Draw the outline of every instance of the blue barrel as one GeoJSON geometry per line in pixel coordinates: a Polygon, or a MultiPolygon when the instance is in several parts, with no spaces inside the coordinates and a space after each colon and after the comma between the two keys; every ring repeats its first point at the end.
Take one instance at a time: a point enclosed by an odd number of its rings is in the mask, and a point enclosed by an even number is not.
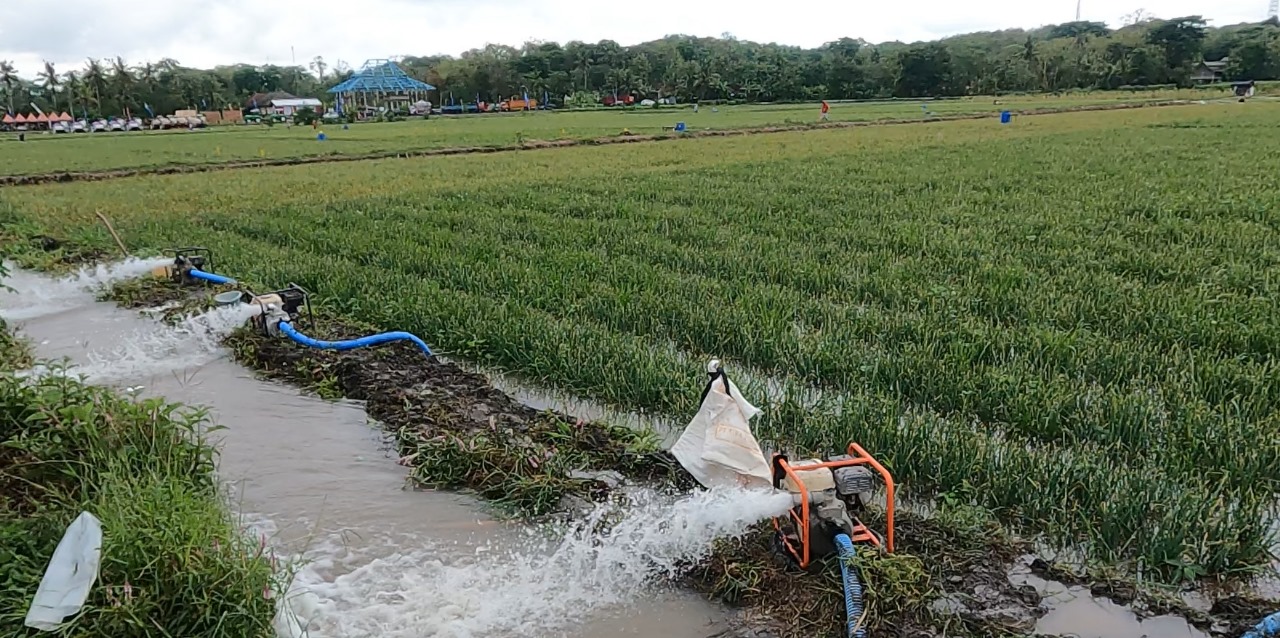
{"type": "Polygon", "coordinates": [[[682,132],[686,131],[686,126],[685,122],[678,122],[674,128],[675,132],[682,132]]]}
{"type": "Polygon", "coordinates": [[[322,132],[318,134],[316,139],[319,141],[325,141],[326,139],[326,134],[322,132]]]}
{"type": "Polygon", "coordinates": [[[1001,124],[1007,124],[1011,122],[1011,112],[1007,110],[1001,112],[1000,119],[1001,124]]]}

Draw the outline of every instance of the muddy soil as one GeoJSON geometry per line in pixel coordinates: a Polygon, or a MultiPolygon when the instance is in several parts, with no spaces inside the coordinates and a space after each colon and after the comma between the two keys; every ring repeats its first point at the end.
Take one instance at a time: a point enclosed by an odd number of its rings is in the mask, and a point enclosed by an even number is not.
{"type": "MultiPolygon", "coordinates": [[[[0,186],[17,186],[80,181],[98,181],[148,175],[161,175],[206,172],[233,169],[401,158],[442,156],[507,152],[556,148],[648,142],[692,138],[778,133],[808,130],[987,119],[993,117],[991,113],[932,116],[926,119],[887,119],[870,121],[817,123],[811,124],[702,130],[645,135],[623,133],[613,136],[584,139],[528,140],[516,144],[387,151],[350,155],[320,155],[258,160],[250,160],[197,164],[171,165],[110,170],[14,175],[0,175],[0,186]]],[[[1086,105],[1073,107],[1029,109],[1015,112],[1019,116],[1106,110],[1118,110],[1186,104],[1190,102],[1170,100],[1156,102],[1086,105]]]]}
{"type": "MultiPolygon", "coordinates": [[[[1035,588],[1013,586],[1006,577],[1008,563],[1026,544],[1000,535],[999,530],[974,527],[959,529],[911,514],[900,514],[896,522],[897,545],[895,555],[880,554],[871,549],[859,555],[857,562],[867,610],[863,625],[873,637],[914,638],[950,636],[1029,636],[1043,611],[1035,588]]],[[[721,542],[712,558],[692,571],[688,578],[691,585],[724,601],[769,616],[784,625],[787,637],[845,635],[843,588],[837,560],[831,558],[804,572],[780,558],[773,544],[773,526],[762,524],[742,541],[721,542]]],[[[867,520],[873,528],[881,522],[867,520]]]]}
{"type": "MultiPolygon", "coordinates": [[[[644,481],[688,490],[693,483],[669,454],[656,449],[656,442],[626,428],[578,420],[555,412],[533,410],[493,387],[484,376],[438,360],[403,342],[342,353],[301,348],[287,340],[243,329],[227,339],[237,361],[270,378],[289,382],[326,397],[362,400],[370,416],[382,423],[417,486],[472,490],[525,516],[564,511],[601,498],[624,481],[644,481]]],[[[893,556],[868,554],[858,557],[868,611],[864,622],[872,635],[910,638],[942,636],[1029,636],[1046,609],[1035,587],[1010,583],[1009,567],[1033,551],[1029,543],[1011,536],[982,516],[937,515],[926,518],[899,511],[896,527],[897,551],[893,556]]],[[[787,563],[774,548],[772,525],[761,524],[742,540],[719,542],[710,560],[689,568],[686,585],[740,610],[748,624],[733,635],[797,637],[844,635],[843,593],[838,565],[831,559],[804,573],[787,563]]],[[[1139,616],[1178,615],[1216,636],[1238,635],[1271,611],[1265,601],[1238,596],[1221,599],[1207,612],[1195,610],[1174,597],[1157,598],[1128,584],[1096,574],[1081,575],[1036,558],[1030,569],[1044,578],[1091,587],[1094,594],[1131,607],[1139,616]]],[[[181,288],[165,280],[140,279],[115,286],[109,297],[132,309],[163,307],[170,318],[207,308],[211,294],[230,287],[181,288]]],[[[313,325],[298,325],[305,334],[320,339],[345,339],[378,332],[374,327],[320,313],[313,325]]],[[[866,523],[876,529],[882,524],[872,517],[866,523]]]]}
{"type": "MultiPolygon", "coordinates": [[[[484,376],[428,356],[406,341],[346,352],[308,350],[280,337],[269,337],[248,329],[237,332],[227,341],[237,360],[266,376],[297,383],[326,395],[363,401],[370,416],[382,423],[393,439],[414,481],[422,487],[468,488],[497,503],[513,506],[521,514],[543,515],[564,507],[569,497],[599,499],[626,478],[671,483],[682,473],[673,458],[657,449],[656,439],[626,428],[578,420],[554,412],[533,410],[492,387],[484,376]]],[[[312,326],[299,325],[309,336],[326,340],[350,339],[378,332],[370,327],[319,316],[312,326]]]]}
{"type": "Polygon", "coordinates": [[[1086,587],[1094,597],[1108,600],[1127,607],[1140,618],[1168,615],[1183,617],[1191,625],[1216,636],[1239,636],[1250,629],[1265,617],[1276,611],[1276,603],[1263,597],[1247,593],[1235,592],[1213,597],[1214,601],[1208,610],[1196,609],[1174,594],[1161,595],[1140,589],[1131,581],[1095,571],[1083,573],[1063,565],[1050,563],[1036,558],[1030,564],[1030,571],[1037,576],[1072,586],[1086,587]]]}

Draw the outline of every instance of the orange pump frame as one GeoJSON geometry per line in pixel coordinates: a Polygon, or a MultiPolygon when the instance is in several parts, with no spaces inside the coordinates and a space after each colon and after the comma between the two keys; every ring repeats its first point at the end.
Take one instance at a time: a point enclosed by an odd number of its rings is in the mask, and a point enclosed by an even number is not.
{"type": "MultiPolygon", "coordinates": [[[[800,505],[789,510],[788,514],[797,528],[801,547],[797,549],[782,531],[782,524],[778,516],[773,519],[774,527],[787,551],[797,560],[801,569],[807,569],[811,563],[810,548],[810,502],[808,489],[784,456],[775,453],[772,460],[775,468],[775,487],[782,478],[776,474],[776,469],[780,469],[800,490],[800,505]]],[[[894,509],[895,497],[894,482],[888,470],[857,443],[850,442],[846,454],[852,458],[803,465],[798,468],[806,471],[821,468],[835,468],[860,465],[866,465],[878,472],[884,482],[886,493],[886,531],[884,549],[891,554],[894,550],[894,509]]],[[[881,541],[859,521],[855,523],[851,540],[856,543],[866,541],[880,548],[881,541]]]]}

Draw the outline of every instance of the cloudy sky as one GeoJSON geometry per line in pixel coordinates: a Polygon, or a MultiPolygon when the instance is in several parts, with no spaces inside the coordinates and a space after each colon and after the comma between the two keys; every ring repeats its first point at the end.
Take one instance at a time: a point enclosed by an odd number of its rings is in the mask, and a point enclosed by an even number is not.
{"type": "MultiPolygon", "coordinates": [[[[154,3],[122,4],[91,0],[0,0],[0,58],[15,61],[22,76],[33,77],[46,59],[66,68],[83,65],[86,58],[123,56],[130,64],[171,56],[185,65],[205,67],[228,63],[303,63],[320,54],[331,64],[340,59],[357,68],[365,59],[410,54],[457,53],[489,43],[519,44],[530,39],[561,41],[612,39],[626,45],[677,33],[714,37],[727,32],[741,39],[811,46],[846,36],[877,42],[892,40],[915,41],[970,31],[1035,26],[1073,20],[1076,0],[809,0],[781,5],[727,0],[640,0],[634,1],[560,0],[166,0],[154,3]]],[[[1201,14],[1217,25],[1265,19],[1268,1],[1262,0],[1083,0],[1082,18],[1119,25],[1123,16],[1139,8],[1161,18],[1201,14]]]]}

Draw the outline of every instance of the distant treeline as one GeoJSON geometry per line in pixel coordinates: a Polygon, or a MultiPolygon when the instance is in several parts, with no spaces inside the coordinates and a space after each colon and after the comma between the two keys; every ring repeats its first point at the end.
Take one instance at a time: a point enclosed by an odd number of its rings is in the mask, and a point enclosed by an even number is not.
{"type": "MultiPolygon", "coordinates": [[[[629,47],[612,42],[529,42],[520,47],[490,45],[457,56],[405,57],[399,62],[407,72],[440,88],[439,102],[493,100],[529,93],[530,97],[552,96],[554,102],[569,96],[585,104],[612,93],[694,100],[782,101],[971,95],[1188,84],[1201,61],[1229,58],[1222,79],[1280,79],[1280,24],[1274,20],[1209,29],[1200,15],[1164,20],[1134,14],[1123,28],[1112,30],[1100,22],[1073,22],[1036,29],[975,33],[922,43],[870,43],[848,37],[813,49],[742,41],[727,35],[720,38],[673,36],[629,47]]],[[[149,105],[155,113],[170,113],[177,109],[243,105],[253,93],[283,91],[299,96],[323,97],[326,89],[349,76],[353,70],[344,60],[331,64],[317,56],[306,67],[240,64],[205,70],[184,67],[171,58],[132,67],[120,58],[110,61],[90,59],[82,69],[61,73],[47,62],[43,69],[15,69],[11,63],[0,61],[0,88],[9,111],[30,111],[31,102],[46,110],[74,110],[95,115],[142,111],[149,105]]]]}

